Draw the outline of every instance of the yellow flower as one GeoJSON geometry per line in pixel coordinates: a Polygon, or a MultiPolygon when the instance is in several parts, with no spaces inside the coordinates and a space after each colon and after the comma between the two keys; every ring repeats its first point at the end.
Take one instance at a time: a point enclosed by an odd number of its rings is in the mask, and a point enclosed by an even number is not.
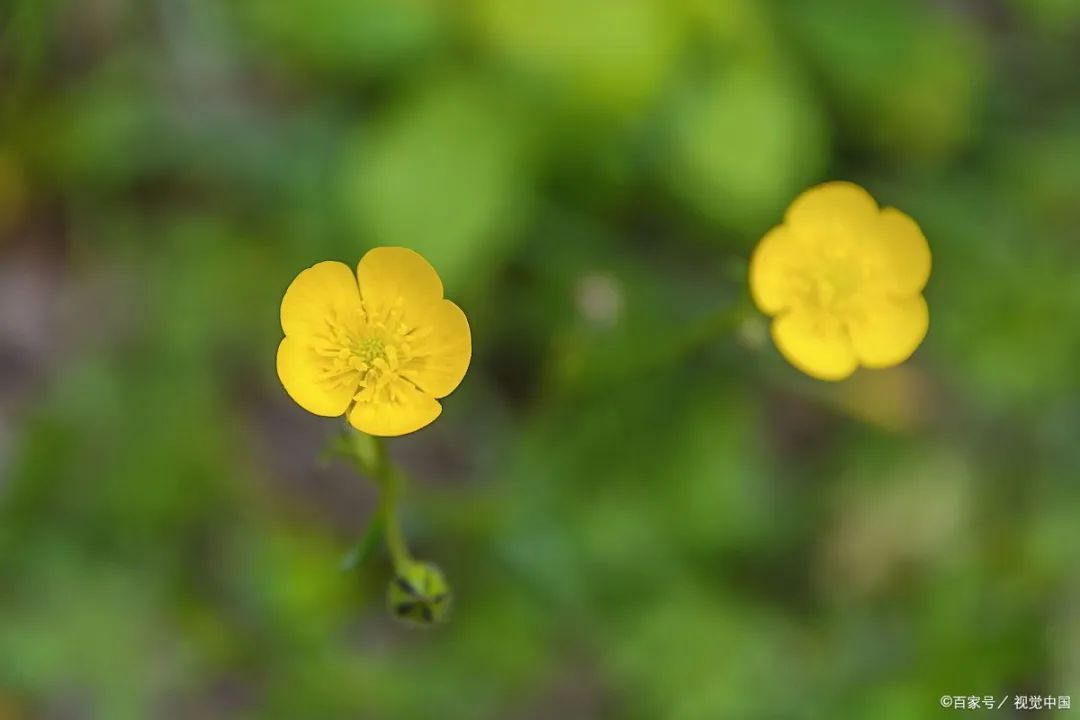
{"type": "Polygon", "coordinates": [[[807,374],[823,380],[840,380],[850,375],[857,367],[882,368],[902,363],[915,351],[927,333],[929,322],[928,308],[921,293],[930,275],[931,253],[919,226],[908,216],[893,208],[880,209],[874,199],[859,186],[845,182],[831,182],[806,190],[789,206],[783,223],[764,235],[750,261],[749,282],[754,301],[761,311],[773,317],[771,332],[778,349],[790,363],[807,374]]]}
{"type": "Polygon", "coordinates": [[[281,322],[285,337],[278,347],[277,372],[286,391],[301,407],[317,415],[332,417],[348,412],[348,421],[358,430],[376,436],[398,436],[415,431],[433,422],[443,409],[437,400],[451,393],[463,379],[471,358],[471,336],[468,321],[459,306],[443,298],[443,284],[432,266],[418,254],[405,248],[381,247],[367,252],[358,264],[356,276],[343,262],[321,262],[301,272],[288,287],[281,304],[281,322]]]}

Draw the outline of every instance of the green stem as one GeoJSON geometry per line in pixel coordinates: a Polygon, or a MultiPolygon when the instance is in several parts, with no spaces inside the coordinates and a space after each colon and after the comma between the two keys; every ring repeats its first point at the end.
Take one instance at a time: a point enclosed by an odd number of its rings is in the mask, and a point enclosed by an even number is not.
{"type": "Polygon", "coordinates": [[[753,315],[752,309],[746,301],[740,301],[720,310],[700,318],[696,323],[692,324],[672,347],[668,357],[674,360],[679,360],[696,352],[709,345],[723,335],[735,329],[749,317],[753,315]]]}
{"type": "Polygon", "coordinates": [[[374,475],[376,481],[380,488],[381,496],[379,512],[382,519],[384,537],[396,572],[400,574],[413,563],[413,559],[406,545],[397,508],[397,501],[400,493],[401,479],[389,458],[385,442],[382,438],[375,438],[376,449],[374,475]]]}
{"type": "Polygon", "coordinates": [[[399,515],[397,511],[402,482],[402,476],[390,459],[384,439],[360,433],[346,423],[343,435],[338,437],[331,446],[331,451],[341,455],[348,459],[360,474],[369,476],[379,488],[380,496],[378,508],[364,535],[344,558],[341,566],[346,570],[353,570],[360,566],[374,548],[380,534],[385,541],[396,573],[400,574],[415,563],[405,543],[399,515]]]}
{"type": "Polygon", "coordinates": [[[745,301],[740,301],[703,316],[680,331],[667,344],[660,344],[657,351],[644,357],[633,365],[610,377],[612,381],[619,382],[630,380],[635,381],[648,374],[674,367],[690,356],[707,347],[725,334],[734,330],[749,317],[753,315],[751,307],[745,301]]]}

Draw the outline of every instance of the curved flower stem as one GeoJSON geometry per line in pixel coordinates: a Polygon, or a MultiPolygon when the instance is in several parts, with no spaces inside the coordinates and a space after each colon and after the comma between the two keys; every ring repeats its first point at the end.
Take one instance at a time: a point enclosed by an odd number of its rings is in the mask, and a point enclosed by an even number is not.
{"type": "Polygon", "coordinates": [[[361,472],[374,480],[380,491],[379,506],[364,535],[345,559],[342,566],[344,570],[356,570],[376,547],[380,534],[384,538],[393,564],[394,575],[389,585],[387,596],[388,607],[395,618],[407,623],[430,626],[446,620],[450,604],[451,590],[441,570],[435,564],[414,559],[407,547],[402,530],[397,504],[404,477],[390,460],[383,438],[366,435],[346,426],[346,435],[338,439],[333,448],[350,459],[361,472]]]}
{"type": "Polygon", "coordinates": [[[372,469],[374,478],[380,488],[381,496],[379,511],[385,540],[396,572],[400,574],[414,562],[405,542],[397,509],[397,502],[400,491],[401,477],[389,458],[384,439],[375,437],[375,463],[372,469]]]}
{"type": "Polygon", "coordinates": [[[754,315],[751,305],[743,300],[704,316],[691,325],[687,329],[672,346],[668,356],[677,360],[692,354],[715,341],[721,336],[736,329],[745,321],[754,315]]]}
{"type": "Polygon", "coordinates": [[[741,300],[703,316],[673,335],[668,343],[659,345],[659,350],[645,356],[638,362],[611,375],[609,379],[613,382],[638,381],[642,376],[676,366],[687,358],[713,343],[727,333],[734,331],[749,318],[754,316],[753,309],[747,301],[741,300]]]}
{"type": "Polygon", "coordinates": [[[353,570],[360,566],[375,547],[380,535],[384,538],[396,573],[400,574],[414,563],[404,539],[398,512],[398,503],[402,482],[402,476],[388,456],[385,439],[360,433],[346,423],[343,435],[336,439],[331,449],[349,460],[360,473],[371,477],[380,490],[379,506],[367,530],[343,561],[343,570],[353,570]]]}

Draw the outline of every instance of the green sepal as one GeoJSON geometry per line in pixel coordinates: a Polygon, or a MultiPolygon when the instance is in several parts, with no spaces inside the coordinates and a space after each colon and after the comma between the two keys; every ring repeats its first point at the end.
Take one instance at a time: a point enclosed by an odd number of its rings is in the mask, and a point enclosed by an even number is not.
{"type": "Polygon", "coordinates": [[[390,611],[397,619],[413,624],[428,626],[443,622],[448,615],[451,602],[451,595],[449,587],[441,570],[433,564],[422,562],[411,562],[399,571],[389,586],[387,598],[390,611]]]}

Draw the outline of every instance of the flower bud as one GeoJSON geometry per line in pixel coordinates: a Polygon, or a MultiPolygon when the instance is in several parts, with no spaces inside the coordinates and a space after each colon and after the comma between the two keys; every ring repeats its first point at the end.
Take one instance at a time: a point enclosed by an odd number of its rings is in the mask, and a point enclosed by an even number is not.
{"type": "Polygon", "coordinates": [[[445,620],[450,604],[450,594],[449,587],[441,570],[433,564],[424,562],[410,562],[396,574],[388,589],[388,605],[394,616],[403,621],[423,625],[432,625],[445,620]]]}

